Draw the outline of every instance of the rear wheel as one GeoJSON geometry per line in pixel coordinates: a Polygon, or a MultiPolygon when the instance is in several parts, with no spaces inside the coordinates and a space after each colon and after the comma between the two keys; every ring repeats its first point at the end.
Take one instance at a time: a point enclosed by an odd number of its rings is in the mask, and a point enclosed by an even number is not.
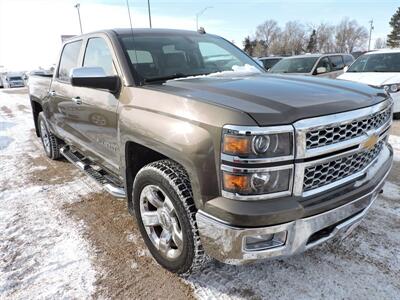
{"type": "Polygon", "coordinates": [[[162,160],[150,164],[142,168],[136,176],[133,188],[134,211],[141,233],[148,248],[155,259],[158,263],[169,271],[183,275],[187,275],[199,269],[205,263],[206,259],[200,240],[195,218],[196,209],[194,205],[190,184],[187,173],[181,166],[174,162],[169,160],[162,160]]]}
{"type": "Polygon", "coordinates": [[[399,120],[400,118],[400,112],[398,113],[394,113],[393,116],[394,119],[399,120]]]}
{"type": "Polygon", "coordinates": [[[61,155],[60,152],[61,143],[59,139],[52,134],[47,125],[47,123],[44,115],[41,111],[38,116],[38,123],[39,131],[44,150],[47,156],[52,159],[55,160],[59,159],[61,155]]]}

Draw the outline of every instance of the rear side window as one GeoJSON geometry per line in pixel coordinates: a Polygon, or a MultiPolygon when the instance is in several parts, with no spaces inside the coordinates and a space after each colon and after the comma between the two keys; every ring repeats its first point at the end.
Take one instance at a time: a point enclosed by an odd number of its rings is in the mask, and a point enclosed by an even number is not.
{"type": "Polygon", "coordinates": [[[88,42],[85,53],[84,61],[83,66],[86,67],[101,67],[105,72],[107,76],[111,76],[116,75],[115,69],[114,68],[112,56],[108,46],[106,42],[103,38],[91,38],[88,42]]]}
{"type": "Polygon", "coordinates": [[[342,70],[344,67],[344,63],[342,57],[343,56],[331,56],[330,59],[332,65],[333,71],[342,70]]]}
{"type": "Polygon", "coordinates": [[[343,56],[344,62],[344,63],[346,66],[350,66],[354,60],[353,56],[349,55],[345,55],[343,56]]]}
{"type": "Polygon", "coordinates": [[[63,81],[69,81],[69,77],[71,69],[75,68],[78,66],[78,62],[79,54],[82,43],[82,41],[75,41],[77,42],[72,42],[65,45],[63,50],[62,52],[58,73],[58,78],[63,81]]]}

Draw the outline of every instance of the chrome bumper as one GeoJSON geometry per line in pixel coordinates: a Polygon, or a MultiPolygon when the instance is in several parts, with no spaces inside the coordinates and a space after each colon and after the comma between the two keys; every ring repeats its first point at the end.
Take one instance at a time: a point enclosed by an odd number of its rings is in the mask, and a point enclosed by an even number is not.
{"type": "MultiPolygon", "coordinates": [[[[260,228],[236,228],[228,225],[199,210],[196,215],[197,223],[202,243],[207,254],[220,261],[231,264],[241,264],[251,262],[256,260],[288,256],[305,251],[336,236],[346,236],[359,224],[378,195],[391,168],[389,168],[385,175],[371,192],[351,202],[339,207],[320,214],[279,225],[260,228]],[[286,232],[286,242],[281,246],[263,250],[247,250],[245,246],[246,237],[281,233],[286,232]],[[310,241],[310,237],[328,227],[330,228],[327,235],[321,234],[320,238],[310,241]]],[[[382,151],[378,158],[369,168],[365,177],[357,182],[359,186],[373,178],[377,172],[388,160],[392,160],[392,150],[386,146],[382,151]]]]}

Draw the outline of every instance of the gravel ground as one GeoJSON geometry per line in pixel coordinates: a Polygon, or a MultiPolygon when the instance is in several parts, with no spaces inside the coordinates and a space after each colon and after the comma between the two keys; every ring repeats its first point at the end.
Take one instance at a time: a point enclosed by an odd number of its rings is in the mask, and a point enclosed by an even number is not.
{"type": "Polygon", "coordinates": [[[44,156],[40,142],[35,136],[26,89],[0,91],[0,299],[51,298],[74,298],[189,299],[193,298],[206,299],[307,299],[311,298],[344,299],[356,298],[371,299],[398,299],[400,294],[400,194],[400,121],[395,122],[389,139],[396,149],[396,161],[384,189],[384,193],[379,197],[364,221],[347,239],[338,244],[328,243],[305,253],[288,259],[263,262],[247,266],[230,266],[211,261],[201,273],[184,280],[163,270],[151,258],[145,248],[134,220],[127,212],[125,201],[116,200],[101,190],[66,161],[51,162],[44,156]]]}

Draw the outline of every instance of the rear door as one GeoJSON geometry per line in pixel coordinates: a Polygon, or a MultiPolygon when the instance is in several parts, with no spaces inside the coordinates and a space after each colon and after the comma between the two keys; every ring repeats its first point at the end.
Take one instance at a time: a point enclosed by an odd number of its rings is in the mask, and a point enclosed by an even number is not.
{"type": "Polygon", "coordinates": [[[48,111],[47,117],[49,118],[55,132],[69,143],[73,143],[77,142],[75,130],[73,124],[79,117],[79,110],[72,100],[75,88],[70,83],[70,71],[74,68],[78,66],[81,58],[81,54],[82,40],[77,40],[64,45],[61,55],[58,68],[50,87],[48,111]]]}
{"type": "MultiPolygon", "coordinates": [[[[117,174],[118,168],[117,120],[117,115],[118,101],[117,96],[109,91],[91,88],[79,87],[75,87],[74,90],[73,98],[78,99],[80,104],[75,104],[79,111],[79,119],[73,124],[74,130],[85,145],[85,149],[81,149],[84,154],[90,157],[94,160],[117,174]]],[[[105,36],[95,36],[88,39],[86,43],[85,48],[82,65],[84,67],[102,67],[107,76],[117,75],[117,73],[111,45],[105,36]]]]}
{"type": "Polygon", "coordinates": [[[321,57],[317,64],[313,73],[313,75],[315,75],[321,77],[330,77],[331,71],[332,73],[332,67],[329,58],[326,56],[322,57],[321,57]],[[318,68],[325,68],[326,71],[327,72],[318,74],[317,72],[318,68]]]}

